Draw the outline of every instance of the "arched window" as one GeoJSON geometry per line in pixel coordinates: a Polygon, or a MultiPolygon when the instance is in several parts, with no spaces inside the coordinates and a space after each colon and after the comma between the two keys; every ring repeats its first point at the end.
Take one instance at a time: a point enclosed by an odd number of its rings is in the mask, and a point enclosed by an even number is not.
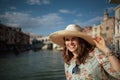
{"type": "Polygon", "coordinates": [[[108,25],[106,28],[106,31],[110,30],[109,29],[108,25]]]}

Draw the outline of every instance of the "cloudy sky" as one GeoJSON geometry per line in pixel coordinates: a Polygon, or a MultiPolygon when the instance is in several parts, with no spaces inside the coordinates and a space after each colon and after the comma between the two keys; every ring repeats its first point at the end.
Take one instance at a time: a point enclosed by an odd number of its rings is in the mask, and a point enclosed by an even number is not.
{"type": "Polygon", "coordinates": [[[116,6],[116,4],[111,4],[110,5],[109,0],[0,0],[0,22],[3,24],[10,26],[17,27],[21,27],[23,32],[30,32],[37,35],[41,35],[46,36],[55,31],[64,29],[67,25],[72,24],[77,24],[81,26],[82,27],[87,26],[91,26],[94,24],[99,25],[102,20],[104,13],[104,12],[107,8],[110,15],[110,16],[114,16],[114,9],[116,6]],[[93,2],[90,2],[91,1],[93,2]]]}

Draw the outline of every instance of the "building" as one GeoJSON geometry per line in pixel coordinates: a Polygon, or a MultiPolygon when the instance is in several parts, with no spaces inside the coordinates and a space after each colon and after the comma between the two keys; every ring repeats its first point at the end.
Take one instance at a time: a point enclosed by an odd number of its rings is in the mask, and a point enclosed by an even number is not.
{"type": "Polygon", "coordinates": [[[114,11],[115,9],[115,30],[114,41],[115,47],[115,51],[118,51],[120,55],[120,0],[109,0],[109,3],[114,4],[119,4],[115,7],[114,11]]]}
{"type": "Polygon", "coordinates": [[[100,36],[100,25],[93,25],[92,30],[92,35],[93,37],[100,36]]]}
{"type": "Polygon", "coordinates": [[[115,34],[114,38],[115,44],[117,50],[120,50],[120,5],[118,5],[115,9],[115,34]]]}
{"type": "Polygon", "coordinates": [[[0,25],[0,52],[5,51],[10,51],[11,49],[11,51],[15,49],[16,48],[17,48],[21,51],[25,50],[29,44],[29,36],[22,32],[21,29],[22,28],[15,27],[11,27],[1,24],[0,25]]]}
{"type": "Polygon", "coordinates": [[[110,17],[108,12],[106,9],[104,13],[103,19],[100,25],[100,32],[101,36],[103,36],[106,41],[107,45],[113,44],[113,39],[115,31],[115,18],[114,17],[110,17]]]}
{"type": "Polygon", "coordinates": [[[120,0],[109,0],[110,3],[120,4],[120,0]]]}
{"type": "Polygon", "coordinates": [[[82,28],[82,32],[83,32],[88,35],[91,36],[92,36],[92,26],[86,26],[82,28]]]}

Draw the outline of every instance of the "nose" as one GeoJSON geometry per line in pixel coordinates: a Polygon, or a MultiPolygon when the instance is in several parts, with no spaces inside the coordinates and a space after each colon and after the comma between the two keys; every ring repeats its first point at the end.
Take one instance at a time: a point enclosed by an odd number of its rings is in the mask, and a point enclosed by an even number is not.
{"type": "Polygon", "coordinates": [[[71,46],[73,44],[73,40],[70,40],[69,43],[71,46]]]}

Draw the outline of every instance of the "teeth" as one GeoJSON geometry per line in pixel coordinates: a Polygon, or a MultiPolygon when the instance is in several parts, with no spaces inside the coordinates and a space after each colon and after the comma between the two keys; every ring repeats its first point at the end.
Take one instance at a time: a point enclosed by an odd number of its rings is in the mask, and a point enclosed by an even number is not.
{"type": "Polygon", "coordinates": [[[73,48],[75,47],[71,47],[69,48],[73,48]]]}
{"type": "Polygon", "coordinates": [[[75,47],[73,46],[68,46],[71,47],[75,47]]]}

